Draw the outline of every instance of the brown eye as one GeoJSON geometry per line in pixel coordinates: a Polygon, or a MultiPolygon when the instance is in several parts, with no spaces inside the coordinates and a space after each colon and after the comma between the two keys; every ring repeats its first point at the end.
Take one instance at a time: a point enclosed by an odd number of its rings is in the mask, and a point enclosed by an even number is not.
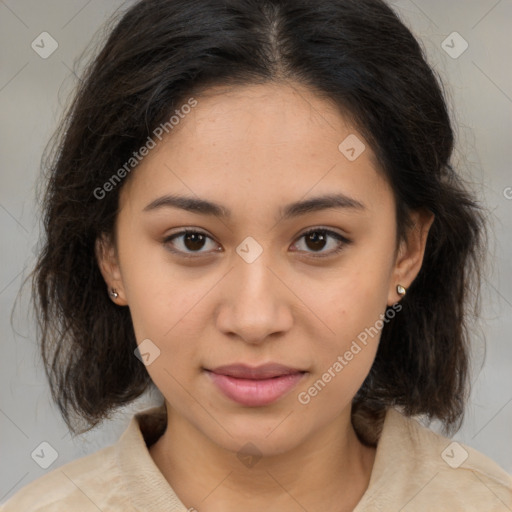
{"type": "Polygon", "coordinates": [[[305,236],[305,240],[307,247],[315,251],[322,250],[325,246],[327,242],[327,238],[325,234],[316,230],[315,232],[312,232],[305,236]]]}
{"type": "Polygon", "coordinates": [[[304,240],[304,244],[307,249],[305,252],[310,252],[313,257],[324,257],[339,253],[343,250],[345,246],[351,243],[351,241],[339,234],[331,230],[315,228],[303,234],[300,238],[304,240]],[[330,245],[333,249],[321,252],[324,248],[330,245]],[[329,243],[329,239],[334,239],[334,242],[329,243]],[[314,253],[322,253],[318,255],[314,253]]]}
{"type": "Polygon", "coordinates": [[[205,236],[201,233],[188,233],[184,235],[183,242],[184,246],[189,250],[194,251],[200,250],[204,246],[205,240],[205,236]]]}
{"type": "Polygon", "coordinates": [[[201,251],[206,245],[208,240],[213,240],[209,236],[202,232],[194,230],[186,230],[172,235],[164,239],[164,244],[172,253],[177,253],[186,257],[195,257],[189,255],[196,253],[199,255],[207,253],[212,251],[201,251]]]}
{"type": "MultiPolygon", "coordinates": [[[[215,242],[210,250],[202,250],[208,247],[208,240],[214,242],[212,238],[201,231],[193,230],[184,230],[165,238],[163,242],[165,247],[170,251],[186,258],[192,258],[211,253],[221,251],[220,247],[215,248],[215,242]]],[[[305,252],[314,257],[327,257],[341,252],[351,241],[339,234],[331,230],[316,228],[310,230],[302,235],[299,239],[304,239],[305,250],[299,249],[299,252],[305,252]],[[325,248],[331,246],[330,250],[324,250],[325,248]]]]}

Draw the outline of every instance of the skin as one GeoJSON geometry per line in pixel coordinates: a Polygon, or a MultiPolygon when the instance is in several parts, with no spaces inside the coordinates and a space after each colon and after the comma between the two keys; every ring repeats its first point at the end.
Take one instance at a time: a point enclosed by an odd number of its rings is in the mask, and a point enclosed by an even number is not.
{"type": "Polygon", "coordinates": [[[377,164],[369,145],[331,103],[298,84],[287,83],[211,89],[197,98],[199,104],[149,153],[122,186],[114,240],[98,239],[96,256],[107,286],[117,289],[116,305],[129,306],[138,343],[149,338],[161,352],[146,370],[166,399],[168,429],[149,450],[154,462],[185,505],[201,512],[326,510],[336,512],[353,510],[368,487],[376,450],[360,443],[350,421],[351,401],[372,366],[380,335],[376,336],[306,405],[299,402],[298,393],[311,387],[351,345],[357,335],[377,322],[388,306],[398,303],[397,284],[409,287],[421,268],[428,231],[435,217],[429,212],[413,211],[415,226],[397,248],[394,195],[377,164]],[[250,408],[231,401],[214,386],[202,369],[239,362],[255,365],[276,362],[308,371],[300,385],[271,405],[250,408]],[[334,208],[307,213],[287,220],[278,220],[279,209],[285,204],[335,192],[343,193],[363,203],[366,209],[334,208]],[[222,219],[169,207],[143,211],[153,200],[170,193],[211,200],[232,210],[232,219],[222,219]],[[337,147],[349,134],[355,134],[367,147],[355,161],[349,161],[337,147]],[[344,245],[331,236],[316,245],[301,235],[310,228],[328,228],[352,241],[344,245]],[[235,250],[249,236],[256,240],[263,252],[249,264],[235,250]],[[262,458],[250,467],[242,463],[237,454],[249,442],[256,446],[262,458]],[[208,235],[201,244],[184,236],[165,242],[165,237],[191,227],[208,235]],[[169,251],[169,247],[193,256],[190,260],[169,251]],[[342,245],[339,255],[332,252],[342,245]]]}

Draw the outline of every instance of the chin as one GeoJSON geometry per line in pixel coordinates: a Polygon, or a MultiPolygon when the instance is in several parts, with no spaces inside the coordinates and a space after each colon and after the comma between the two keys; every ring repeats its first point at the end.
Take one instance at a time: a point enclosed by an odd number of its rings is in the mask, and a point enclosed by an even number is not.
{"type": "Polygon", "coordinates": [[[254,416],[234,419],[230,421],[223,421],[222,428],[209,427],[202,432],[213,442],[222,448],[240,455],[253,452],[262,457],[270,457],[280,455],[293,449],[301,443],[303,434],[295,423],[288,420],[282,421],[287,417],[288,413],[259,419],[254,416]]]}

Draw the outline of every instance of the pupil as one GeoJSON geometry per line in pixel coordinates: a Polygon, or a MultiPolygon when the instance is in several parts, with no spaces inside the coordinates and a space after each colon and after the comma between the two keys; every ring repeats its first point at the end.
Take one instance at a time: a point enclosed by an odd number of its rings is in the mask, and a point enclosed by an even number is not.
{"type": "Polygon", "coordinates": [[[204,243],[204,238],[202,234],[196,233],[190,233],[185,236],[185,242],[184,242],[188,250],[194,250],[201,249],[204,243]],[[192,243],[187,243],[192,239],[192,243]]]}
{"type": "Polygon", "coordinates": [[[324,247],[325,243],[325,238],[324,234],[318,234],[321,232],[314,232],[310,234],[309,234],[307,238],[308,241],[312,241],[314,246],[309,248],[313,249],[321,249],[324,247]],[[321,247],[315,246],[320,240],[321,244],[323,241],[323,245],[321,247]]]}

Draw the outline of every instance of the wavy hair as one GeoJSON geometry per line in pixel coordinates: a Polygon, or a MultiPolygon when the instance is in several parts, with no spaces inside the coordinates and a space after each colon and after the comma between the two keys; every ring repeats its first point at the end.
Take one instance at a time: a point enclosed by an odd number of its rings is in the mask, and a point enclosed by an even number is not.
{"type": "Polygon", "coordinates": [[[99,200],[96,193],[163,122],[188,99],[215,85],[231,86],[262,83],[300,83],[335,103],[369,142],[396,197],[398,241],[405,235],[411,209],[426,208],[436,215],[428,237],[422,268],[401,302],[404,309],[384,326],[375,362],[353,402],[354,414],[376,416],[391,406],[400,406],[406,415],[422,415],[440,420],[447,431],[460,427],[469,390],[469,322],[478,312],[482,263],[486,252],[484,211],[451,163],[454,137],[442,82],[429,64],[420,44],[394,11],[380,0],[141,0],[112,18],[104,43],[85,70],[44,161],[48,176],[42,201],[44,240],[32,277],[34,304],[37,315],[40,347],[53,398],[72,432],[78,432],[78,420],[85,421],[83,433],[154,386],[145,368],[133,354],[137,345],[128,307],[117,307],[109,298],[95,257],[94,244],[99,235],[113,233],[122,183],[99,200]]]}

